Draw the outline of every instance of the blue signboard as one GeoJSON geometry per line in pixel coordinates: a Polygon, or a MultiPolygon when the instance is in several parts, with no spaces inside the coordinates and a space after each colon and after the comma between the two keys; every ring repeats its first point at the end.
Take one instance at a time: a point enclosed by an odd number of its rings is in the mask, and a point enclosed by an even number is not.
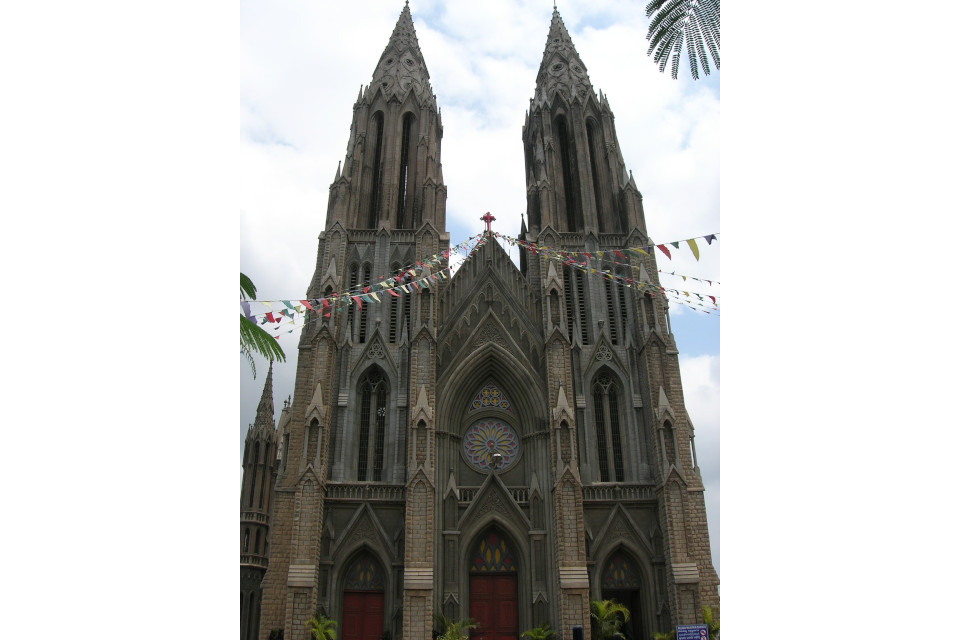
{"type": "Polygon", "coordinates": [[[677,633],[676,640],[709,640],[708,628],[706,624],[700,624],[696,625],[678,625],[676,628],[677,633]]]}

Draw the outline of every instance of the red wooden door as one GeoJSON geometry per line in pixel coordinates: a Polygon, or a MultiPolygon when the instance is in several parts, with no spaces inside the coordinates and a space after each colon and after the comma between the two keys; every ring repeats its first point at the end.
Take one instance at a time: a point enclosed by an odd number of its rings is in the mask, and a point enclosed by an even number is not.
{"type": "Polygon", "coordinates": [[[470,617],[479,625],[471,634],[473,640],[518,640],[518,612],[517,579],[515,574],[495,574],[493,575],[474,575],[470,577],[470,617]]]}
{"type": "Polygon", "coordinates": [[[383,632],[383,592],[346,591],[344,595],[342,622],[339,628],[338,637],[342,640],[378,640],[383,632]]]}

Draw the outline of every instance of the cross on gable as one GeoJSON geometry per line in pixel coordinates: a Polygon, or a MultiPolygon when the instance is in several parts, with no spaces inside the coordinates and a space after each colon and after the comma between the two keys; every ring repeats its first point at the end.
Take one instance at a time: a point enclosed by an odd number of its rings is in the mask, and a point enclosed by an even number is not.
{"type": "Polygon", "coordinates": [[[486,232],[490,232],[491,230],[490,226],[492,221],[497,219],[489,213],[488,211],[485,215],[479,218],[486,223],[486,232]]]}

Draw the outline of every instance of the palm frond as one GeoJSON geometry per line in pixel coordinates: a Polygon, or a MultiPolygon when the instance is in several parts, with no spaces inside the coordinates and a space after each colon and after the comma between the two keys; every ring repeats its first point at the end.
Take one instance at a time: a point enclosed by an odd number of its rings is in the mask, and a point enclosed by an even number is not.
{"type": "Polygon", "coordinates": [[[241,326],[240,330],[241,352],[249,354],[256,353],[268,359],[282,362],[285,361],[285,355],[282,349],[274,338],[262,328],[241,314],[240,316],[241,326]]]}
{"type": "Polygon", "coordinates": [[[646,37],[650,42],[648,53],[659,66],[659,70],[663,72],[669,59],[672,79],[677,79],[683,45],[686,45],[691,74],[694,80],[699,79],[700,69],[706,75],[710,74],[710,61],[718,70],[720,66],[719,48],[720,44],[720,13],[719,0],[652,0],[645,7],[647,17],[651,19],[646,37]]]}
{"type": "MultiPolygon", "coordinates": [[[[285,362],[285,355],[275,338],[260,327],[252,318],[248,318],[241,314],[240,343],[241,353],[245,355],[250,365],[254,378],[257,376],[252,354],[256,353],[271,361],[285,362]]],[[[249,312],[247,299],[256,300],[256,288],[251,279],[241,272],[240,277],[241,301],[248,314],[249,312]]]]}
{"type": "Polygon", "coordinates": [[[256,287],[250,278],[241,272],[240,277],[241,299],[245,300],[247,299],[256,300],[256,287]]]}
{"type": "Polygon", "coordinates": [[[305,626],[310,630],[310,634],[313,640],[335,640],[336,636],[335,629],[337,625],[336,621],[325,616],[321,610],[318,610],[313,617],[305,622],[305,626]]]}
{"type": "Polygon", "coordinates": [[[256,372],[255,363],[253,358],[251,354],[248,350],[244,350],[241,346],[241,354],[245,356],[251,368],[252,375],[255,380],[256,377],[256,372]]]}

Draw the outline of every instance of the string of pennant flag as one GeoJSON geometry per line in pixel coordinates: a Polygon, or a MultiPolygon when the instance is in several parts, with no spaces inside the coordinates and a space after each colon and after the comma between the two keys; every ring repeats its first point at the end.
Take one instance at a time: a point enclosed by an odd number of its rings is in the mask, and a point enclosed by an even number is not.
{"type": "MultiPolygon", "coordinates": [[[[604,262],[613,268],[622,267],[639,273],[643,273],[643,267],[633,265],[628,262],[621,262],[611,255],[627,260],[627,256],[619,250],[612,250],[589,252],[575,252],[565,251],[525,241],[496,232],[492,234],[511,245],[521,247],[535,254],[550,258],[589,274],[598,276],[624,286],[661,294],[695,310],[714,315],[718,312],[717,296],[657,286],[647,281],[630,278],[604,267],[604,262]],[[713,306],[707,309],[707,298],[713,306]]],[[[686,243],[699,261],[699,251],[695,240],[703,237],[709,246],[718,239],[716,233],[657,245],[627,248],[623,251],[649,256],[655,246],[670,258],[671,255],[665,244],[679,248],[681,243],[686,243]]]]}
{"type": "Polygon", "coordinates": [[[671,272],[666,272],[658,268],[658,272],[662,274],[682,278],[684,282],[688,279],[693,280],[699,282],[706,282],[709,286],[718,285],[722,284],[719,281],[699,278],[693,276],[678,274],[675,271],[671,272]]]}
{"type": "Polygon", "coordinates": [[[420,259],[395,271],[388,277],[381,276],[377,282],[361,283],[349,290],[316,299],[284,300],[257,300],[252,302],[264,305],[269,311],[252,314],[249,301],[240,301],[244,316],[252,322],[259,324],[276,323],[273,329],[282,328],[286,320],[295,321],[298,316],[313,312],[328,317],[332,311],[354,304],[361,309],[363,303],[380,303],[382,293],[397,297],[403,294],[419,293],[451,277],[450,257],[461,252],[466,253],[464,261],[468,260],[486,241],[484,234],[478,234],[449,249],[425,258],[420,259]]]}
{"type": "MultiPolygon", "coordinates": [[[[363,303],[381,303],[381,294],[399,298],[402,294],[418,294],[452,277],[450,259],[452,255],[465,254],[464,262],[470,259],[491,235],[510,244],[623,286],[662,295],[694,310],[709,314],[718,315],[718,296],[658,286],[644,279],[635,279],[615,272],[604,266],[629,268],[632,272],[642,272],[643,267],[630,264],[628,256],[620,250],[585,252],[564,251],[514,238],[494,231],[473,236],[453,247],[405,266],[386,277],[381,276],[374,282],[362,283],[351,289],[321,298],[294,300],[261,300],[251,301],[265,306],[269,311],[252,313],[249,301],[241,301],[244,316],[254,324],[267,325],[275,333],[291,332],[298,326],[297,319],[311,312],[328,318],[333,311],[353,305],[361,309],[363,303]]],[[[699,248],[695,240],[702,239],[710,245],[717,240],[717,233],[670,242],[622,249],[635,255],[649,256],[656,248],[672,260],[668,245],[678,250],[683,242],[699,261],[699,248]]],[[[713,285],[719,282],[658,270],[658,272],[713,285]]]]}

